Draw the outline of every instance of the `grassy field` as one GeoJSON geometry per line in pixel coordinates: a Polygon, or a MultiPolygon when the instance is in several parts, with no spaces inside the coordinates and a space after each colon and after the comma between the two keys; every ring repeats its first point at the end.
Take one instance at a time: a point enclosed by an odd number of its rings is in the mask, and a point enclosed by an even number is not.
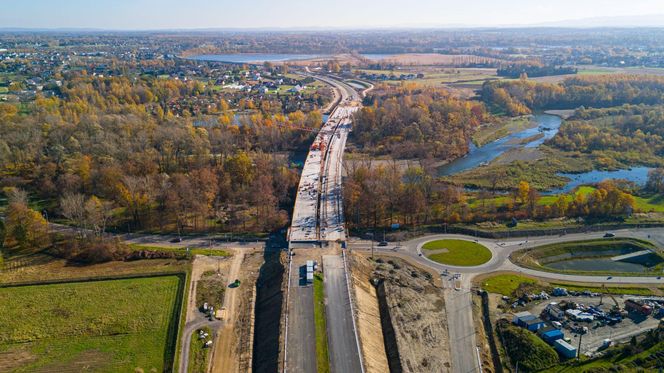
{"type": "Polygon", "coordinates": [[[4,371],[81,371],[86,370],[98,372],[170,371],[173,363],[177,331],[179,298],[183,280],[177,275],[154,277],[0,288],[0,364],[4,371]]]}
{"type": "Polygon", "coordinates": [[[401,84],[398,78],[401,74],[414,74],[423,73],[425,77],[410,80],[402,81],[408,83],[412,83],[418,86],[425,87],[441,87],[447,84],[464,84],[481,85],[488,79],[496,79],[496,69],[470,68],[428,68],[420,67],[418,68],[406,68],[391,70],[378,70],[364,69],[358,70],[370,74],[384,74],[388,76],[394,74],[397,78],[393,80],[387,80],[386,83],[396,85],[401,84]]]}
{"type": "Polygon", "coordinates": [[[583,291],[587,290],[592,292],[601,293],[616,294],[637,295],[648,296],[653,295],[653,291],[647,288],[641,287],[633,287],[628,286],[622,287],[611,287],[591,286],[587,286],[578,284],[574,284],[562,282],[553,282],[549,285],[556,287],[563,287],[571,291],[583,291]]]}
{"type": "Polygon", "coordinates": [[[210,348],[205,347],[206,341],[212,339],[212,330],[207,326],[200,329],[207,333],[210,337],[204,340],[200,339],[198,332],[192,334],[190,344],[190,356],[189,360],[188,373],[206,373],[210,357],[210,348]]]}
{"type": "Polygon", "coordinates": [[[496,275],[483,280],[481,284],[482,288],[488,292],[509,296],[513,295],[518,288],[523,284],[537,284],[537,281],[531,278],[514,274],[499,274],[501,275],[496,275]]]}
{"type": "Polygon", "coordinates": [[[428,242],[421,247],[425,250],[425,255],[430,259],[439,263],[457,266],[474,266],[483,264],[487,262],[491,259],[492,255],[489,249],[482,245],[471,241],[451,239],[445,239],[428,242]]]}
{"type": "Polygon", "coordinates": [[[620,295],[624,294],[629,295],[637,295],[648,296],[656,294],[651,289],[645,286],[639,286],[633,285],[602,287],[595,284],[574,283],[561,281],[549,282],[518,274],[510,273],[500,273],[482,279],[477,281],[478,285],[488,292],[511,297],[515,297],[519,289],[529,289],[533,292],[538,292],[542,290],[551,291],[553,287],[562,287],[572,291],[583,291],[587,290],[592,292],[613,294],[620,295]]]}
{"type": "MultiPolygon", "coordinates": [[[[161,252],[169,252],[182,254],[186,254],[186,248],[176,247],[158,246],[150,245],[130,244],[129,247],[134,250],[145,250],[161,252]]],[[[219,249],[199,248],[194,247],[189,249],[189,253],[192,255],[220,256],[226,257],[230,255],[227,251],[219,249]]]]}
{"type": "Polygon", "coordinates": [[[322,373],[329,373],[330,369],[329,364],[329,357],[326,322],[324,298],[324,290],[323,277],[317,273],[314,277],[313,292],[314,290],[314,310],[315,332],[316,345],[317,363],[317,372],[322,373]]]}

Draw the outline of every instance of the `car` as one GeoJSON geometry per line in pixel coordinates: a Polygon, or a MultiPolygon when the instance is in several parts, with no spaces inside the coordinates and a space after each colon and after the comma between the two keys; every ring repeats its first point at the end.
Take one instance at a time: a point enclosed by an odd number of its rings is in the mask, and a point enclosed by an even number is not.
{"type": "Polygon", "coordinates": [[[606,238],[611,238],[615,237],[615,234],[610,232],[606,232],[608,233],[605,233],[603,237],[606,238]]]}
{"type": "Polygon", "coordinates": [[[388,245],[388,242],[386,241],[382,241],[378,243],[378,247],[379,246],[383,247],[388,245]]]}
{"type": "Polygon", "coordinates": [[[607,279],[607,280],[611,280],[613,277],[612,276],[608,276],[607,279]]]}
{"type": "Polygon", "coordinates": [[[177,237],[172,239],[168,242],[174,243],[177,243],[182,242],[182,238],[181,237],[177,237]]]}

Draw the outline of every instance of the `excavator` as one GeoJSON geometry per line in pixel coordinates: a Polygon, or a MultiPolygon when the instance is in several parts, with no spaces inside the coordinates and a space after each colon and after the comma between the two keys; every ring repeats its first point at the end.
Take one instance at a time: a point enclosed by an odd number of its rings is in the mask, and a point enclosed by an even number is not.
{"type": "Polygon", "coordinates": [[[619,315],[623,317],[627,316],[627,312],[621,307],[613,295],[609,293],[607,293],[605,284],[602,284],[602,290],[603,288],[602,296],[600,299],[600,303],[598,304],[602,305],[603,303],[603,297],[605,294],[610,297],[613,302],[614,302],[614,305],[611,309],[611,314],[615,315],[619,315]]]}

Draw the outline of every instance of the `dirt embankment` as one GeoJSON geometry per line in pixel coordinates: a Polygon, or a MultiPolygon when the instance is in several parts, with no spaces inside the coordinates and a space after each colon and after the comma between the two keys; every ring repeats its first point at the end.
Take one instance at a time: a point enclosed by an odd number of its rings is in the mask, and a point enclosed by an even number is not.
{"type": "Polygon", "coordinates": [[[392,328],[388,313],[382,317],[379,306],[379,300],[376,287],[372,283],[374,265],[363,256],[351,255],[349,259],[354,297],[356,303],[357,325],[366,371],[368,373],[394,372],[399,370],[393,369],[392,364],[388,364],[387,354],[390,354],[390,361],[400,363],[393,332],[389,335],[387,343],[391,345],[390,352],[386,353],[384,333],[388,333],[383,322],[385,319],[388,327],[392,328]]]}
{"type": "Polygon", "coordinates": [[[285,264],[287,260],[284,253],[277,251],[265,251],[264,260],[260,268],[256,285],[256,293],[252,367],[254,372],[275,372],[280,371],[280,355],[282,343],[281,330],[281,317],[285,299],[285,264]]]}
{"type": "MultiPolygon", "coordinates": [[[[390,372],[451,372],[451,363],[446,315],[442,290],[435,284],[431,274],[395,257],[377,259],[375,263],[368,261],[362,254],[353,259],[357,262],[367,262],[371,270],[371,282],[375,287],[382,328],[384,349],[390,372]]],[[[355,266],[362,268],[362,264],[355,266]]]]}

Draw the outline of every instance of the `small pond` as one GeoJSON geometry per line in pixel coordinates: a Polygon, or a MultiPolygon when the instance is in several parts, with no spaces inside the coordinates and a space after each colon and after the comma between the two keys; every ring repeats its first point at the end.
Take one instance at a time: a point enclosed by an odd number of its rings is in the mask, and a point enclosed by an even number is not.
{"type": "Polygon", "coordinates": [[[573,259],[550,263],[546,263],[546,267],[559,270],[589,271],[608,272],[630,272],[635,273],[648,271],[648,267],[641,264],[625,262],[614,261],[609,258],[589,258],[585,259],[573,259]]]}
{"type": "Polygon", "coordinates": [[[567,177],[571,180],[564,187],[548,191],[547,194],[551,194],[568,193],[578,186],[597,183],[607,179],[623,179],[631,181],[640,186],[647,184],[648,172],[652,169],[648,167],[632,167],[634,168],[611,171],[591,170],[593,171],[578,174],[560,173],[558,175],[567,177]]]}

